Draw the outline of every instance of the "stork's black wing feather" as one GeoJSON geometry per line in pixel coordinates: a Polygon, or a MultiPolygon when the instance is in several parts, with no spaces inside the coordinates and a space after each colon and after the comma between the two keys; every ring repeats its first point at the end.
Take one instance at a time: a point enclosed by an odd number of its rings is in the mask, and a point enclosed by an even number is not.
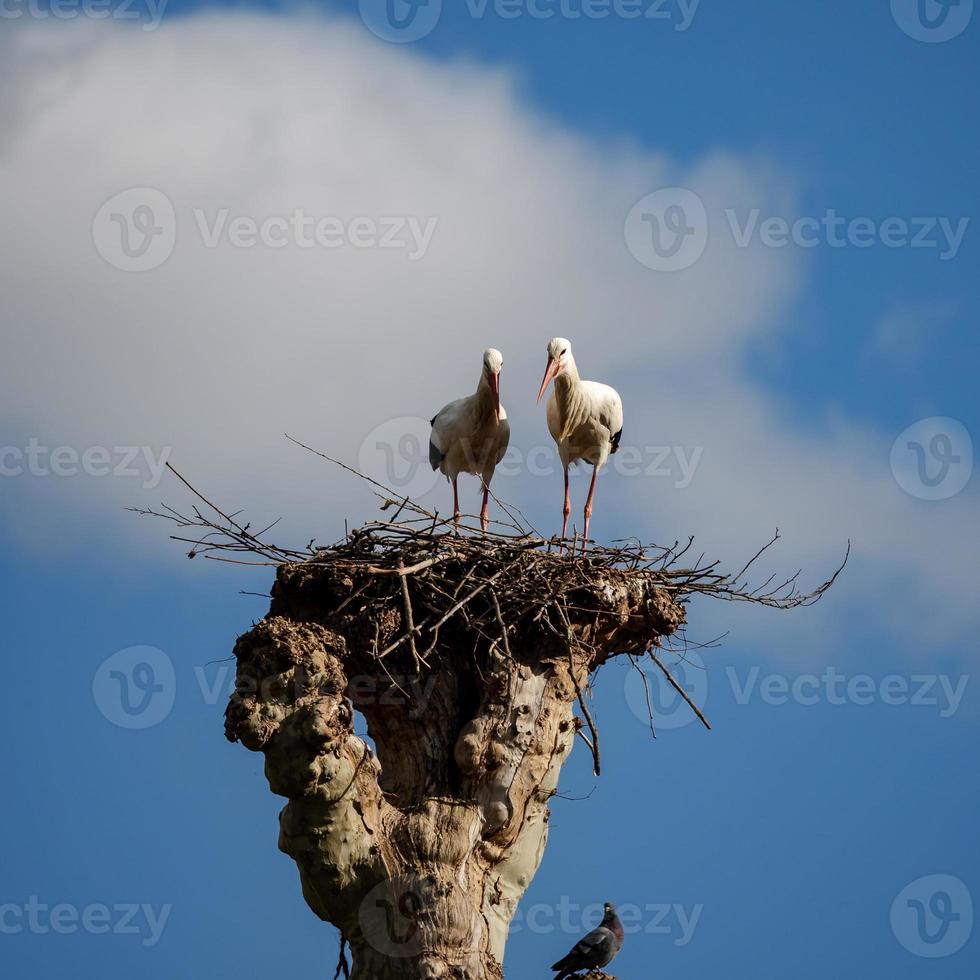
{"type": "Polygon", "coordinates": [[[445,456],[445,455],[430,439],[429,448],[429,459],[430,465],[433,471],[438,470],[445,456]]]}
{"type": "MultiPolygon", "coordinates": [[[[445,457],[445,453],[437,447],[430,437],[429,450],[429,459],[430,465],[433,471],[438,470],[442,461],[445,457]]],[[[434,426],[441,412],[433,417],[430,424],[434,426]]]]}

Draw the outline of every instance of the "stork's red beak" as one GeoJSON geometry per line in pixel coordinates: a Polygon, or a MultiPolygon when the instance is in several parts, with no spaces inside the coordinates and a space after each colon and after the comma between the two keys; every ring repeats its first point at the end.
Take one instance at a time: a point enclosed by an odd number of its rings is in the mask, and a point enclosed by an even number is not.
{"type": "Polygon", "coordinates": [[[500,419],[500,382],[499,373],[490,373],[488,379],[488,383],[493,396],[493,400],[496,423],[499,425],[500,419]]]}
{"type": "Polygon", "coordinates": [[[539,404],[550,382],[556,377],[559,371],[560,365],[559,360],[550,357],[548,363],[537,399],[539,404]]]}

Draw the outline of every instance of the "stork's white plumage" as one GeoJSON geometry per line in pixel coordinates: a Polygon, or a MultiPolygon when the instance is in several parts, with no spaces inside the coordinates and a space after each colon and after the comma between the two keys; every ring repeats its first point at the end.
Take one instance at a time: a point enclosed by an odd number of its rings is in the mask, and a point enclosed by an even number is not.
{"type": "Polygon", "coordinates": [[[483,501],[480,515],[482,530],[487,531],[489,487],[496,467],[506,450],[509,442],[510,429],[506,413],[500,403],[500,376],[503,360],[501,353],[491,348],[483,354],[483,368],[478,388],[474,394],[447,404],[433,419],[429,453],[432,469],[441,471],[452,482],[454,501],[454,519],[458,524],[460,515],[457,481],[458,475],[463,472],[480,476],[483,487],[483,501]]]}
{"type": "Polygon", "coordinates": [[[554,389],[547,405],[547,420],[550,433],[555,441],[564,471],[564,494],[562,540],[566,537],[569,514],[571,509],[568,470],[570,463],[582,460],[592,464],[593,473],[584,513],[583,552],[587,544],[597,477],[600,469],[619,447],[623,426],[623,409],[621,397],[614,388],[598,382],[581,380],[572,352],[570,342],[563,338],[553,338],[548,345],[548,363],[538,398],[539,403],[549,384],[554,380],[554,389]]]}

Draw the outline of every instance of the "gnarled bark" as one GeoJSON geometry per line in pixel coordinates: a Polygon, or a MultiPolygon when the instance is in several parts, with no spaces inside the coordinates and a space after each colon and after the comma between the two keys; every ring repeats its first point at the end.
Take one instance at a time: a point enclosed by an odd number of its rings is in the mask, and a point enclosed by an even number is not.
{"type": "MultiPolygon", "coordinates": [[[[591,672],[615,653],[642,652],[683,624],[683,611],[649,572],[598,569],[558,606],[509,621],[496,609],[500,630],[495,636],[460,609],[430,637],[418,629],[420,650],[405,642],[383,658],[381,654],[407,632],[410,604],[402,592],[402,577],[314,561],[280,567],[269,616],[237,641],[238,687],[227,708],[227,736],[264,755],[270,789],[288,799],[280,820],[280,848],[298,864],[305,899],[316,914],[339,928],[351,946],[354,980],[394,980],[403,978],[499,980],[510,921],[540,862],[547,839],[550,800],[580,724],[573,711],[591,672]],[[377,753],[353,731],[355,711],[363,714],[377,753]]],[[[478,599],[488,607],[497,600],[489,586],[478,599]]]]}

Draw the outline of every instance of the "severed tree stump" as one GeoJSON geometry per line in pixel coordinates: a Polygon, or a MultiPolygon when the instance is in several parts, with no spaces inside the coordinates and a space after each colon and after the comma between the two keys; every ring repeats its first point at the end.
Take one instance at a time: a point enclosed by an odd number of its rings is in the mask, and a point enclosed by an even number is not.
{"type": "Polygon", "coordinates": [[[644,654],[684,624],[684,610],[665,572],[619,566],[607,556],[569,559],[519,538],[403,534],[388,538],[364,529],[316,558],[279,566],[269,614],[236,643],[238,685],[226,711],[226,737],[264,755],[270,789],[289,800],[280,817],[279,846],[299,867],[304,897],[316,915],[338,927],[351,949],[354,980],[394,980],[400,978],[499,980],[510,921],[541,860],[547,839],[550,800],[579,727],[576,705],[586,717],[599,769],[598,741],[585,698],[590,676],[615,654],[644,654]],[[354,732],[355,712],[363,715],[374,749],[354,732]]]}

